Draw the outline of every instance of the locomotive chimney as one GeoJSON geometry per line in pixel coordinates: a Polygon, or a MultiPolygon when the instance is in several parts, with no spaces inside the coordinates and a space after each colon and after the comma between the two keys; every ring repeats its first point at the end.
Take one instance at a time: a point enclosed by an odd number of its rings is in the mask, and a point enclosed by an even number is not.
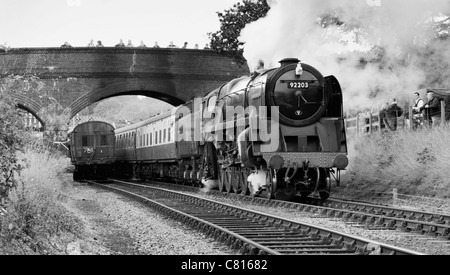
{"type": "Polygon", "coordinates": [[[282,65],[280,66],[283,67],[290,64],[296,64],[300,62],[300,60],[296,58],[286,58],[278,62],[282,65]]]}

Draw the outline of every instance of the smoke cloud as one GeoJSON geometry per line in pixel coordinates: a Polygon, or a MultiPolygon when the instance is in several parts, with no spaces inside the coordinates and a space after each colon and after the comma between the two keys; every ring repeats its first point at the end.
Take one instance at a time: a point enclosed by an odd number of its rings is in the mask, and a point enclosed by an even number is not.
{"type": "MultiPolygon", "coordinates": [[[[369,0],[269,0],[270,10],[266,17],[249,24],[241,33],[240,41],[245,43],[244,54],[251,68],[256,68],[261,59],[269,67],[277,67],[279,60],[288,57],[296,57],[318,69],[324,76],[335,75],[340,82],[344,91],[344,105],[346,109],[375,108],[394,97],[404,98],[412,96],[412,92],[421,88],[425,81],[424,71],[419,64],[415,49],[426,45],[436,33],[431,27],[434,19],[450,12],[450,1],[446,0],[388,0],[375,1],[369,0]],[[385,54],[382,62],[385,69],[380,71],[380,62],[370,62],[362,65],[360,61],[374,45],[385,48],[385,54]],[[347,24],[335,26],[324,29],[318,23],[318,18],[330,11],[334,11],[340,20],[347,24]],[[353,31],[342,32],[344,26],[354,26],[353,31]],[[346,56],[339,60],[338,56],[346,56]]],[[[450,56],[450,50],[445,47],[435,49],[442,52],[444,56],[450,56]]]]}

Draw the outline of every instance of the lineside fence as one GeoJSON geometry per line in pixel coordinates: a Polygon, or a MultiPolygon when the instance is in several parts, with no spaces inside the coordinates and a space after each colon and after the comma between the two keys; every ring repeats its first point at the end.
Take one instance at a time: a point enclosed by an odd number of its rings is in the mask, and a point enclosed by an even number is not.
{"type": "MultiPolygon", "coordinates": [[[[356,117],[346,118],[345,121],[347,135],[351,136],[352,134],[356,136],[370,135],[376,132],[390,131],[384,120],[386,119],[381,116],[379,111],[375,113],[359,113],[356,117]]],[[[410,119],[413,118],[412,106],[406,113],[410,115],[405,116],[405,114],[397,118],[397,129],[413,129],[413,124],[410,119]]],[[[450,114],[449,111],[445,109],[446,106],[444,101],[441,101],[441,125],[444,125],[446,122],[446,117],[448,118],[450,114]]]]}

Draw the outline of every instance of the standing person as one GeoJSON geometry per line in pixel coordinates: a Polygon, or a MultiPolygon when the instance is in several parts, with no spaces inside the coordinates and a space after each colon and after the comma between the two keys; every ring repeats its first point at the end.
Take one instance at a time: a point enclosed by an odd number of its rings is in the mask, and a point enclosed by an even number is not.
{"type": "Polygon", "coordinates": [[[386,116],[387,111],[389,108],[389,104],[390,103],[386,102],[381,109],[379,113],[380,125],[381,129],[385,129],[388,128],[389,130],[389,123],[387,119],[387,114],[386,116]]]}
{"type": "Polygon", "coordinates": [[[414,104],[412,107],[412,112],[413,116],[411,122],[412,120],[413,129],[418,129],[420,126],[420,128],[423,126],[424,118],[423,114],[422,109],[424,105],[424,101],[421,99],[420,94],[419,92],[415,92],[415,95],[416,99],[414,100],[414,104]]]}
{"type": "Polygon", "coordinates": [[[104,47],[104,46],[100,40],[98,40],[97,43],[96,47],[104,47]]]}
{"type": "Polygon", "coordinates": [[[94,39],[91,39],[87,47],[95,47],[93,40],[94,39]]]}
{"type": "Polygon", "coordinates": [[[188,42],[184,42],[184,44],[182,48],[185,49],[187,48],[188,44],[188,42]]]}
{"type": "Polygon", "coordinates": [[[160,48],[160,47],[157,41],[156,41],[153,47],[154,48],[160,48]]]}
{"type": "Polygon", "coordinates": [[[120,42],[116,45],[114,46],[117,47],[125,47],[125,44],[123,43],[123,39],[120,39],[120,42]]]}
{"type": "Polygon", "coordinates": [[[65,42],[64,43],[61,47],[62,48],[72,48],[72,47],[67,41],[65,42]]]}
{"type": "Polygon", "coordinates": [[[139,48],[146,48],[147,47],[143,41],[141,39],[141,44],[140,42],[139,48]]]}
{"type": "Polygon", "coordinates": [[[439,126],[441,122],[441,111],[440,100],[433,95],[435,94],[431,91],[428,91],[427,94],[428,103],[424,106],[421,108],[426,110],[427,117],[430,122],[430,126],[434,127],[435,126],[439,126]]]}
{"type": "Polygon", "coordinates": [[[403,110],[397,105],[397,102],[395,98],[394,98],[390,106],[386,112],[386,114],[389,125],[388,125],[390,130],[392,131],[396,131],[397,130],[398,118],[399,117],[403,114],[403,110]]]}
{"type": "Polygon", "coordinates": [[[170,43],[168,47],[169,48],[177,48],[176,44],[175,46],[173,42],[174,41],[170,41],[170,43]]]}
{"type": "Polygon", "coordinates": [[[131,40],[128,40],[128,43],[126,47],[134,47],[131,40]]]}

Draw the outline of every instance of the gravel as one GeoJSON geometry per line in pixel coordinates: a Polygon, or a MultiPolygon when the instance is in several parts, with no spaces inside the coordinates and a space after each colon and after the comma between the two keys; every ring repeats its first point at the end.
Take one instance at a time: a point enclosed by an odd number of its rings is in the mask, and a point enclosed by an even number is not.
{"type": "Polygon", "coordinates": [[[150,255],[232,255],[237,253],[207,237],[203,234],[165,217],[141,204],[119,195],[84,184],[71,181],[72,174],[67,173],[61,175],[65,187],[63,191],[67,198],[63,204],[71,213],[79,218],[83,224],[83,228],[81,236],[67,244],[66,254],[75,255],[86,254],[90,255],[95,254],[105,255],[118,254],[135,255],[139,254],[150,255]]]}

